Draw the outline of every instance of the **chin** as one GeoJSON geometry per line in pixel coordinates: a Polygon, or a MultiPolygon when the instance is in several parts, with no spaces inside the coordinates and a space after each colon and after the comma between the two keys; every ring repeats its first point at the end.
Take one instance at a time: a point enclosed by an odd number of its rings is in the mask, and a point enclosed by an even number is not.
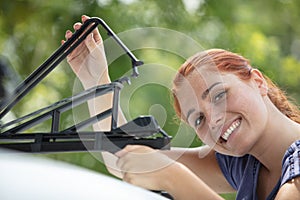
{"type": "Polygon", "coordinates": [[[236,157],[241,157],[249,153],[250,152],[246,150],[241,148],[233,149],[229,150],[229,149],[220,148],[222,149],[216,149],[217,152],[222,154],[236,157]]]}
{"type": "Polygon", "coordinates": [[[237,147],[237,148],[232,151],[234,152],[232,152],[234,156],[239,157],[241,157],[247,154],[249,154],[249,149],[248,148],[246,149],[242,147],[237,147]]]}

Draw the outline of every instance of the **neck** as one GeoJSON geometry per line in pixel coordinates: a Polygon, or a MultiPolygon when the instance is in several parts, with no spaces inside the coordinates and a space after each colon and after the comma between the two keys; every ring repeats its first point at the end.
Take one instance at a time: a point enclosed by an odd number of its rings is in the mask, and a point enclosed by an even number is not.
{"type": "Polygon", "coordinates": [[[251,150],[251,154],[257,158],[264,166],[268,170],[271,172],[281,172],[282,159],[286,151],[291,144],[298,139],[300,139],[300,125],[288,118],[277,109],[273,104],[274,103],[268,102],[268,108],[269,112],[272,119],[269,118],[266,129],[259,140],[256,146],[251,150]]]}

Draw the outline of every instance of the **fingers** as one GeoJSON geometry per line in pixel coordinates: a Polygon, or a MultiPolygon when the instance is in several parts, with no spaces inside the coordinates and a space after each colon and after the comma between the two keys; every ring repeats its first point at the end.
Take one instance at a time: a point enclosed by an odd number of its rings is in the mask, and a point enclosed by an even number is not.
{"type": "Polygon", "coordinates": [[[69,30],[67,30],[65,34],[65,36],[66,40],[67,40],[72,37],[73,33],[69,30]]]}
{"type": "MultiPolygon", "coordinates": [[[[92,33],[88,35],[85,41],[86,45],[90,52],[92,52],[97,46],[98,43],[99,45],[102,41],[100,34],[97,28],[95,28],[92,32],[92,33]]],[[[91,18],[83,14],[82,19],[82,23],[80,23],[81,22],[78,22],[73,25],[73,29],[76,31],[80,29],[82,26],[83,25],[81,24],[87,22],[85,21],[91,18]]],[[[68,38],[70,38],[69,36],[68,38]]]]}
{"type": "MultiPolygon", "coordinates": [[[[102,41],[102,39],[98,29],[96,27],[92,32],[92,37],[88,37],[89,39],[93,39],[93,41],[89,41],[92,45],[93,47],[93,42],[97,43],[95,44],[100,44],[102,41]]],[[[80,22],[76,22],[73,26],[74,31],[76,31],[80,29],[83,23],[89,19],[91,18],[85,15],[82,15],[81,20],[82,18],[82,23],[80,22]]],[[[66,40],[70,38],[73,34],[70,30],[67,30],[65,36],[66,40]]],[[[62,45],[65,41],[61,41],[62,45]]]]}
{"type": "Polygon", "coordinates": [[[120,158],[121,157],[122,157],[127,153],[129,153],[125,150],[126,146],[125,148],[115,153],[116,156],[120,158]]]}
{"type": "Polygon", "coordinates": [[[96,28],[95,28],[92,33],[93,34],[93,38],[96,43],[97,44],[98,44],[102,43],[102,39],[98,29],[96,28]]]}
{"type": "Polygon", "coordinates": [[[90,17],[86,15],[82,15],[82,17],[81,17],[83,24],[86,20],[90,19],[90,17]]]}
{"type": "Polygon", "coordinates": [[[153,151],[154,150],[146,146],[138,145],[126,145],[126,147],[119,151],[114,154],[120,158],[123,157],[128,153],[130,152],[141,153],[145,153],[153,151]]]}
{"type": "Polygon", "coordinates": [[[122,172],[139,173],[149,171],[153,171],[156,167],[148,163],[151,163],[157,151],[149,147],[141,145],[127,145],[125,148],[115,154],[115,155],[120,158],[118,159],[116,164],[118,168],[122,170],[122,172]]]}
{"type": "MultiPolygon", "coordinates": [[[[93,33],[93,37],[94,41],[98,44],[102,42],[102,39],[98,29],[96,28],[95,28],[92,33],[93,33]]],[[[81,19],[82,17],[82,19],[83,24],[86,20],[90,19],[90,17],[85,15],[82,15],[81,19]]]]}
{"type": "Polygon", "coordinates": [[[74,24],[73,27],[75,31],[76,31],[81,28],[82,24],[83,23],[78,22],[74,24]]]}
{"type": "Polygon", "coordinates": [[[117,166],[116,164],[118,159],[118,157],[113,154],[112,154],[108,152],[102,152],[101,154],[104,162],[106,166],[108,171],[113,175],[121,179],[123,178],[123,175],[121,171],[117,166]]]}
{"type": "Polygon", "coordinates": [[[119,151],[115,153],[116,156],[121,157],[122,157],[128,153],[128,152],[133,151],[136,149],[140,148],[140,146],[138,145],[126,145],[126,147],[119,151]]]}
{"type": "Polygon", "coordinates": [[[124,166],[126,162],[125,156],[129,153],[129,148],[130,148],[128,144],[125,148],[115,153],[115,155],[119,158],[116,163],[116,164],[118,167],[119,168],[123,171],[125,170],[126,171],[124,168],[126,167],[124,166]]]}
{"type": "Polygon", "coordinates": [[[131,184],[139,186],[137,185],[140,185],[136,182],[135,181],[134,176],[137,176],[134,174],[128,173],[124,173],[123,176],[123,181],[124,181],[131,184]]]}
{"type": "MultiPolygon", "coordinates": [[[[88,49],[89,49],[90,53],[91,52],[96,48],[97,44],[93,37],[93,31],[92,33],[88,35],[85,41],[86,44],[88,49]]],[[[74,24],[73,27],[75,31],[79,30],[82,26],[82,23],[78,22],[74,24]]]]}

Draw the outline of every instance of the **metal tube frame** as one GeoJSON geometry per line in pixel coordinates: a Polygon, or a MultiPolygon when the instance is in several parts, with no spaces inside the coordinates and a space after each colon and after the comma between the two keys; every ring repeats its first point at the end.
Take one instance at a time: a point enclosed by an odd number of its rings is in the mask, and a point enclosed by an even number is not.
{"type": "MultiPolygon", "coordinates": [[[[129,144],[141,144],[150,146],[154,148],[169,149],[171,137],[160,128],[152,116],[146,116],[140,117],[126,124],[122,127],[118,127],[117,123],[118,119],[118,112],[120,93],[124,81],[129,81],[129,77],[124,77],[109,84],[97,86],[70,97],[57,102],[51,105],[9,122],[5,124],[0,124],[0,147],[8,148],[28,152],[48,152],[71,151],[79,151],[94,150],[100,151],[104,150],[113,152],[129,144]],[[86,102],[90,99],[109,93],[113,91],[113,97],[112,108],[74,125],[64,130],[59,130],[61,114],[66,111],[74,107],[86,102]],[[78,132],[82,129],[106,118],[112,116],[111,125],[111,131],[105,132],[78,132]],[[50,133],[23,133],[27,130],[34,126],[43,122],[52,118],[51,129],[50,133]],[[131,130],[125,127],[133,127],[132,123],[137,124],[142,128],[136,130],[131,130]],[[135,135],[139,131],[147,137],[143,137],[135,135]],[[163,137],[152,137],[158,133],[163,137]],[[115,145],[108,145],[112,143],[115,145]]],[[[90,18],[80,28],[41,65],[31,74],[17,87],[12,95],[1,102],[0,115],[0,120],[32,89],[43,79],[63,60],[100,24],[107,32],[120,46],[130,58],[132,63],[132,77],[138,77],[138,72],[137,67],[144,63],[137,59],[132,53],[102,19],[98,18],[90,18]]]]}

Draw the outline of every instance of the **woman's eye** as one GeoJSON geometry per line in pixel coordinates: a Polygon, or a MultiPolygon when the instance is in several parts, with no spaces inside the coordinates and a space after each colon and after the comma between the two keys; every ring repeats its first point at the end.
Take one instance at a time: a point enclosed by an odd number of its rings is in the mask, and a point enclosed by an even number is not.
{"type": "Polygon", "coordinates": [[[215,96],[214,101],[216,102],[223,98],[226,94],[226,91],[224,91],[220,93],[215,96]]]}
{"type": "Polygon", "coordinates": [[[195,121],[195,127],[198,127],[201,123],[204,118],[203,114],[202,116],[201,114],[195,121]]]}

